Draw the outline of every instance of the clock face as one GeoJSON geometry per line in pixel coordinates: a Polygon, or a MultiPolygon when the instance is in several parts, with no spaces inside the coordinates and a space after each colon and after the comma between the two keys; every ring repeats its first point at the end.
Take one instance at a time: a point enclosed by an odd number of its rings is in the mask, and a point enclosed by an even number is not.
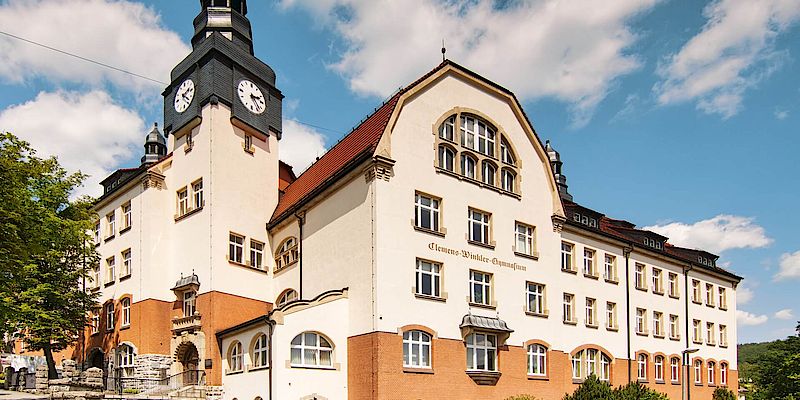
{"type": "Polygon", "coordinates": [[[195,88],[194,83],[191,79],[187,79],[179,86],[176,92],[174,102],[174,107],[177,112],[180,113],[184,112],[189,106],[192,102],[195,92],[195,88]]]}
{"type": "Polygon", "coordinates": [[[243,105],[250,111],[256,114],[260,114],[264,112],[266,108],[265,98],[262,92],[256,84],[248,80],[242,80],[238,86],[238,96],[243,105]]]}

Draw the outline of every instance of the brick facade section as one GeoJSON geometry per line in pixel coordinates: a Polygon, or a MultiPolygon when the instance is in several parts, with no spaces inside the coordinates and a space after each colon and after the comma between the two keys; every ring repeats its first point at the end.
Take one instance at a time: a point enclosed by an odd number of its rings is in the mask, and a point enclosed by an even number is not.
{"type": "MultiPolygon", "coordinates": [[[[348,390],[350,399],[405,399],[422,400],[505,399],[513,395],[530,394],[541,400],[561,400],[566,393],[572,393],[578,386],[571,378],[570,354],[552,349],[548,354],[548,376],[544,379],[534,379],[527,376],[527,350],[517,346],[502,346],[498,352],[498,369],[502,375],[495,386],[478,386],[465,372],[466,353],[464,341],[433,338],[432,343],[432,373],[415,372],[403,369],[402,336],[396,333],[376,332],[348,338],[348,390]]],[[[611,366],[611,382],[614,387],[628,383],[628,359],[613,359],[611,366]]],[[[668,383],[655,383],[651,381],[645,385],[668,395],[670,399],[681,399],[681,386],[668,383]]],[[[692,385],[692,399],[710,399],[715,387],[692,385]]],[[[736,394],[738,373],[730,370],[728,379],[730,388],[736,394]]],[[[636,364],[631,364],[631,377],[636,380],[636,364]]]]}

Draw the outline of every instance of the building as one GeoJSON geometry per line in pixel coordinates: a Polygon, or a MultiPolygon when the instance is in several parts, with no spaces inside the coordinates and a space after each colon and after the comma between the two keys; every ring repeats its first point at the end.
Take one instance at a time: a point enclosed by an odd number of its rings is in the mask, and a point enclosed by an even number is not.
{"type": "Polygon", "coordinates": [[[279,160],[282,94],[275,86],[275,72],[254,56],[246,0],[205,0],[194,23],[193,52],[172,71],[172,82],[165,90],[164,138],[156,126],[147,136],[141,166],[117,171],[102,182],[106,190],[95,206],[100,218],[94,231],[102,261],[95,269],[90,290],[101,291],[101,307],[91,316],[92,326],[76,349],[76,358],[126,382],[175,377],[185,386],[204,385],[224,400],[287,399],[499,399],[526,392],[542,399],[559,399],[592,373],[616,386],[638,380],[676,400],[685,385],[694,398],[708,398],[717,385],[737,390],[735,291],[741,278],[717,266],[715,254],[672,246],[667,238],[578,204],[569,195],[559,153],[541,141],[513,92],[449,60],[396,93],[300,176],[279,160]]]}

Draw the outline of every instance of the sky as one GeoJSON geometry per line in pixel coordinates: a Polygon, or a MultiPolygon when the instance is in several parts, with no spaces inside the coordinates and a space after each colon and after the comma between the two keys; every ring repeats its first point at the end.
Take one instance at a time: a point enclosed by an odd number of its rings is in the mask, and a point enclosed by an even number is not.
{"type": "MultiPolygon", "coordinates": [[[[252,0],[248,3],[256,55],[277,71],[277,86],[285,95],[281,158],[301,172],[394,92],[440,64],[443,40],[448,58],[515,92],[541,139],[549,139],[562,156],[570,190],[577,202],[613,217],[627,220],[669,237],[672,244],[708,250],[720,255],[718,263],[745,278],[737,290],[738,341],[742,343],[778,339],[792,334],[800,316],[800,241],[795,229],[800,222],[797,209],[800,190],[800,0],[616,0],[600,2],[589,0],[252,0]]],[[[192,20],[200,10],[197,0],[0,0],[0,103],[0,130],[12,132],[33,144],[42,156],[56,155],[65,167],[91,175],[79,194],[100,195],[99,181],[117,168],[139,165],[145,133],[162,120],[162,96],[171,68],[191,51],[192,20]],[[127,74],[28,43],[19,37],[139,75],[127,74]]]]}

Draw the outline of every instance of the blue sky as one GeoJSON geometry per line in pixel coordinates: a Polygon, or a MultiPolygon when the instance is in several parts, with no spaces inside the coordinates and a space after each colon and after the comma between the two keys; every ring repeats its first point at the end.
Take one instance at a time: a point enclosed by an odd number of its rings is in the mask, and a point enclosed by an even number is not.
{"type": "MultiPolygon", "coordinates": [[[[285,93],[282,156],[300,170],[337,141],[391,93],[439,64],[441,40],[445,39],[448,57],[516,92],[542,139],[550,139],[561,153],[571,192],[578,202],[616,218],[622,218],[665,234],[675,244],[702,247],[721,255],[720,263],[746,278],[739,292],[739,342],[776,339],[791,334],[800,314],[794,294],[800,286],[800,242],[795,232],[800,178],[797,155],[800,150],[800,0],[731,1],[625,0],[598,2],[439,0],[369,1],[363,0],[250,1],[256,55],[276,69],[279,88],[285,93]]],[[[154,121],[161,122],[161,85],[82,62],[0,34],[0,127],[32,142],[44,155],[56,154],[65,165],[93,175],[83,193],[98,194],[97,182],[115,168],[138,164],[143,137],[154,121]]],[[[198,1],[0,0],[0,30],[166,82],[170,68],[188,53],[193,18],[199,10],[198,1]]]]}

